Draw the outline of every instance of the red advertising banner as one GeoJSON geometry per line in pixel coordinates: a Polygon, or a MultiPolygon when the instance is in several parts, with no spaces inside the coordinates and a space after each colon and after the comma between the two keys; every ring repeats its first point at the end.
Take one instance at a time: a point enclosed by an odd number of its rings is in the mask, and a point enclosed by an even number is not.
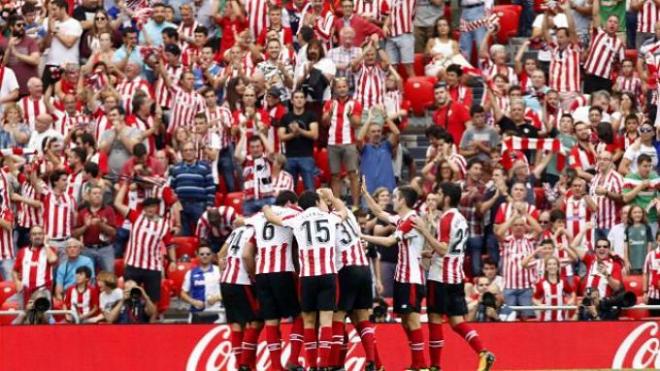
{"type": "MultiPolygon", "coordinates": [[[[236,369],[229,341],[230,332],[228,326],[194,325],[59,325],[55,326],[0,326],[0,370],[47,370],[51,371],[88,370],[98,371],[141,370],[230,371],[236,369]]],[[[646,369],[660,369],[659,321],[621,321],[615,322],[512,323],[474,324],[484,344],[498,356],[494,369],[506,370],[619,368],[646,369]]],[[[387,370],[402,371],[410,360],[406,339],[399,325],[392,324],[377,326],[378,348],[387,370]]],[[[444,332],[446,337],[442,366],[446,370],[475,370],[478,359],[465,342],[447,327],[444,332]]],[[[365,362],[358,336],[352,331],[346,369],[352,371],[362,370],[365,362]]],[[[268,370],[270,362],[263,340],[258,349],[258,370],[268,370]]],[[[287,360],[290,350],[287,342],[282,357],[287,360]]]]}

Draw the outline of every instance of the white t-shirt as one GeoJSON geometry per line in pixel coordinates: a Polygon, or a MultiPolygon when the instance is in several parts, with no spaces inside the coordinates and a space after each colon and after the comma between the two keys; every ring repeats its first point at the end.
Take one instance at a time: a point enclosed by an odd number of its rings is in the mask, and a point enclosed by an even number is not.
{"type": "MultiPolygon", "coordinates": [[[[592,106],[584,106],[577,108],[572,114],[572,116],[575,122],[581,121],[587,123],[589,122],[589,111],[591,107],[592,106]]],[[[606,122],[611,123],[611,117],[608,112],[603,112],[601,122],[606,122]]]]}
{"type": "Polygon", "coordinates": [[[622,257],[624,256],[625,236],[625,228],[626,226],[622,223],[620,223],[615,225],[611,228],[607,237],[612,244],[612,251],[619,256],[622,257]]]}
{"type": "Polygon", "coordinates": [[[101,291],[99,298],[99,302],[100,308],[102,312],[109,312],[122,297],[123,293],[120,288],[116,288],[109,293],[104,292],[106,291],[101,291]]]}
{"type": "Polygon", "coordinates": [[[77,40],[71,48],[67,48],[57,37],[53,36],[51,43],[49,52],[46,61],[46,65],[62,66],[67,63],[79,64],[79,46],[80,40],[83,30],[79,21],[71,17],[70,17],[64,22],[55,22],[57,33],[63,36],[73,36],[77,38],[77,40]]]}
{"type": "MultiPolygon", "coordinates": [[[[0,87],[0,96],[4,97],[8,95],[15,90],[20,89],[14,71],[8,67],[4,67],[4,75],[0,87]]],[[[0,113],[4,112],[3,111],[3,107],[4,106],[0,105],[0,113]]]]}
{"type": "Polygon", "coordinates": [[[35,130],[31,134],[29,140],[26,147],[27,149],[36,151],[40,154],[43,154],[42,147],[43,139],[47,137],[53,137],[58,138],[59,141],[63,141],[64,139],[60,133],[51,128],[41,133],[35,130]]]}
{"type": "Polygon", "coordinates": [[[652,164],[654,169],[655,169],[658,163],[658,157],[657,152],[654,146],[647,146],[641,143],[639,150],[635,150],[632,146],[627,149],[622,157],[631,161],[629,170],[631,173],[635,173],[638,171],[637,162],[637,158],[642,154],[646,154],[650,156],[652,160],[652,164]]]}
{"type": "MultiPolygon", "coordinates": [[[[552,18],[554,23],[555,27],[560,28],[568,28],[568,23],[566,15],[563,13],[558,13],[552,18]]],[[[549,62],[551,58],[551,51],[541,49],[538,53],[538,60],[542,61],[549,62]]],[[[537,15],[533,23],[533,28],[536,29],[536,28],[541,29],[543,24],[544,18],[544,13],[537,15]]],[[[550,29],[550,33],[554,41],[555,37],[554,29],[550,29]]]]}

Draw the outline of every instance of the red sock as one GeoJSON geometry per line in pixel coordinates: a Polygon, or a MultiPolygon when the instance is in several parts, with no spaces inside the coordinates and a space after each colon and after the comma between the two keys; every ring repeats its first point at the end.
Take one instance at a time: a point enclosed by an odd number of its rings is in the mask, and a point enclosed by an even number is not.
{"type": "Polygon", "coordinates": [[[411,345],[410,345],[413,355],[413,368],[426,368],[426,363],[424,355],[424,340],[423,333],[421,328],[410,331],[411,337],[411,345]]]}
{"type": "Polygon", "coordinates": [[[467,341],[470,346],[477,354],[485,350],[478,335],[477,331],[472,328],[467,323],[463,322],[453,327],[453,330],[467,341]]]}
{"type": "Polygon", "coordinates": [[[305,354],[306,364],[307,368],[313,367],[317,367],[317,342],[316,329],[314,328],[309,329],[305,327],[304,332],[304,338],[305,354]]]}
{"type": "Polygon", "coordinates": [[[241,359],[242,347],[243,331],[241,330],[236,331],[232,330],[231,333],[231,339],[232,353],[234,356],[236,364],[239,364],[241,359]]]}
{"type": "Polygon", "coordinates": [[[254,370],[256,362],[256,357],[257,343],[259,335],[259,330],[252,328],[246,328],[244,332],[243,340],[242,344],[243,352],[242,351],[240,366],[247,366],[254,370]]]}
{"type": "Polygon", "coordinates": [[[291,346],[291,353],[288,360],[288,366],[300,366],[299,358],[303,343],[304,338],[303,335],[303,321],[301,316],[297,316],[293,321],[291,330],[289,338],[291,346]]]}
{"type": "Polygon", "coordinates": [[[331,366],[329,357],[330,355],[331,346],[333,335],[333,331],[331,326],[320,327],[320,334],[318,344],[319,367],[327,367],[331,366]]]}
{"type": "Polygon", "coordinates": [[[348,351],[349,345],[348,332],[347,334],[345,327],[344,329],[344,334],[342,339],[342,343],[340,347],[338,364],[342,367],[345,363],[346,358],[348,351]]]}
{"type": "Polygon", "coordinates": [[[340,347],[342,346],[344,337],[344,323],[340,321],[333,321],[332,326],[332,339],[330,351],[329,362],[330,366],[339,366],[340,356],[340,347]]]}
{"type": "Polygon", "coordinates": [[[367,362],[373,362],[375,359],[374,351],[375,353],[375,333],[373,325],[368,321],[363,321],[358,324],[358,328],[365,353],[365,357],[367,362]]]}
{"type": "Polygon", "coordinates": [[[444,345],[444,340],[443,329],[442,324],[438,324],[429,322],[429,347],[431,363],[431,366],[440,367],[441,363],[441,355],[442,349],[444,345]]]}
{"type": "Polygon", "coordinates": [[[282,370],[281,357],[282,348],[281,347],[281,338],[279,328],[279,326],[275,325],[265,325],[265,331],[266,339],[270,355],[271,365],[270,369],[275,370],[282,370]]]}
{"type": "Polygon", "coordinates": [[[411,360],[414,360],[414,353],[412,349],[411,331],[405,327],[403,327],[405,333],[408,341],[408,345],[410,350],[411,356],[411,360]]]}

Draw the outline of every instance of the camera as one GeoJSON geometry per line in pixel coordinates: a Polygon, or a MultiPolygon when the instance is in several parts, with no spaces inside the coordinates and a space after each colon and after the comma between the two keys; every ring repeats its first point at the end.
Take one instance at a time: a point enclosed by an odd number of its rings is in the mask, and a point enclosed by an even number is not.
{"type": "Polygon", "coordinates": [[[140,289],[136,287],[135,287],[131,289],[129,293],[129,297],[131,301],[136,302],[140,300],[142,296],[142,293],[140,289]]]}
{"type": "Polygon", "coordinates": [[[497,302],[496,298],[494,294],[490,292],[484,292],[480,301],[477,308],[475,319],[478,322],[487,322],[495,320],[487,315],[487,308],[491,308],[497,311],[497,302]]]}
{"type": "Polygon", "coordinates": [[[38,297],[34,302],[34,309],[38,312],[45,312],[49,310],[51,305],[50,301],[45,297],[38,297]]]}

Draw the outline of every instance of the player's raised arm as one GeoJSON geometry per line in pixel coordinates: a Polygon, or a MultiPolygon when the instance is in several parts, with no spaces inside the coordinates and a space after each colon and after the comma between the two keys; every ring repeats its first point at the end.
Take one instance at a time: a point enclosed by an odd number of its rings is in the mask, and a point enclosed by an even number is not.
{"type": "Polygon", "coordinates": [[[398,240],[394,235],[386,236],[374,236],[361,234],[360,237],[361,238],[366,241],[373,244],[382,246],[389,247],[395,246],[398,242],[398,240]]]}
{"type": "Polygon", "coordinates": [[[390,215],[379,206],[378,204],[369,193],[367,189],[366,181],[365,177],[362,177],[362,181],[361,190],[362,195],[365,199],[368,207],[373,214],[380,220],[387,223],[391,223],[390,215]]]}

